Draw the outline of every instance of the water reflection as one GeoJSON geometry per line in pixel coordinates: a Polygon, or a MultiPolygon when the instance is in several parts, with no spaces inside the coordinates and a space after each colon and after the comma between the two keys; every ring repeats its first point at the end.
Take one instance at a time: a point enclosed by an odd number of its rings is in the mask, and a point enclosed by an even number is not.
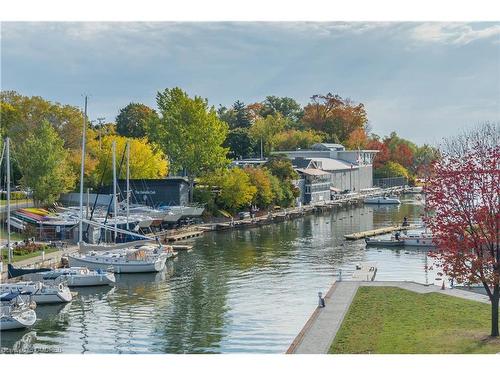
{"type": "Polygon", "coordinates": [[[420,202],[406,202],[400,206],[365,206],[249,229],[209,233],[192,241],[193,252],[180,252],[176,261],[169,261],[165,273],[118,275],[116,285],[110,288],[81,288],[73,302],[62,307],[38,308],[40,318],[30,332],[19,332],[10,337],[2,334],[1,346],[13,348],[23,338],[26,333],[35,334],[31,345],[35,348],[47,348],[72,353],[151,353],[258,352],[279,353],[284,351],[308,318],[316,303],[317,291],[327,291],[341,268],[344,277],[349,278],[358,262],[375,260],[378,264],[377,280],[411,280],[421,282],[433,282],[436,276],[426,269],[427,249],[398,249],[366,248],[364,241],[344,241],[345,234],[402,222],[404,215],[414,222],[420,220],[422,206],[420,202]]]}

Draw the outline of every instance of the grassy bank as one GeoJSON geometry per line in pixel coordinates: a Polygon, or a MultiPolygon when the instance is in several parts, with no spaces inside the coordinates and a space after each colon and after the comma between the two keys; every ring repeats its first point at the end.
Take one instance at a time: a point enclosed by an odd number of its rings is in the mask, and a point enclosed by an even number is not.
{"type": "Polygon", "coordinates": [[[500,339],[492,339],[488,337],[490,330],[490,305],[435,293],[421,294],[393,287],[360,287],[352,304],[330,349],[330,353],[449,353],[500,353],[500,339]]]}
{"type": "MultiPolygon", "coordinates": [[[[33,258],[37,256],[40,256],[42,252],[41,251],[37,251],[29,254],[17,255],[13,255],[13,262],[21,261],[26,259],[33,258]]],[[[8,254],[7,249],[2,249],[2,253],[1,251],[3,262],[7,262],[8,258],[8,254]]],[[[58,251],[58,249],[56,248],[48,248],[44,251],[46,255],[53,252],[58,251]]]]}

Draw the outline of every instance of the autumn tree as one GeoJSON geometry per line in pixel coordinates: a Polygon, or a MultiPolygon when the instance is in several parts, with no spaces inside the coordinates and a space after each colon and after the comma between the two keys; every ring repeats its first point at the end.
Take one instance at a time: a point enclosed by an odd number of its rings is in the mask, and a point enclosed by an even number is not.
{"type": "Polygon", "coordinates": [[[25,141],[16,148],[14,157],[18,160],[23,176],[21,180],[22,185],[33,189],[33,198],[36,204],[51,204],[57,201],[61,193],[69,192],[75,185],[76,176],[72,171],[68,163],[68,153],[63,146],[64,142],[53,128],[47,121],[43,121],[25,141]]]}
{"type": "Polygon", "coordinates": [[[258,189],[251,183],[250,178],[246,172],[239,168],[231,168],[231,169],[219,171],[205,178],[204,180],[213,186],[217,186],[219,193],[217,200],[218,204],[224,208],[229,210],[233,213],[242,208],[250,206],[251,203],[258,189]]]}
{"type": "Polygon", "coordinates": [[[131,137],[140,138],[145,137],[148,125],[148,123],[153,122],[158,118],[157,112],[145,105],[140,103],[131,103],[121,109],[116,119],[116,130],[118,134],[127,137],[131,137]]]}
{"type": "Polygon", "coordinates": [[[374,177],[378,178],[382,178],[401,177],[409,178],[409,173],[407,169],[399,163],[391,161],[388,161],[382,166],[374,171],[374,177]]]}
{"type": "Polygon", "coordinates": [[[313,95],[309,104],[304,109],[304,114],[302,118],[304,124],[318,131],[324,132],[327,136],[326,140],[330,142],[341,143],[345,142],[354,130],[360,128],[366,128],[368,121],[366,111],[362,103],[356,104],[349,99],[345,99],[338,95],[329,93],[326,95],[313,95]]]}
{"type": "Polygon", "coordinates": [[[348,138],[345,143],[345,146],[349,149],[354,150],[359,149],[363,149],[367,146],[368,140],[366,132],[364,128],[356,128],[349,134],[348,138]]]}
{"type": "Polygon", "coordinates": [[[256,187],[257,190],[253,198],[252,203],[254,205],[261,208],[265,208],[269,206],[274,200],[274,193],[270,178],[271,174],[266,168],[245,168],[244,171],[248,175],[250,183],[251,184],[256,187]]]}
{"type": "Polygon", "coordinates": [[[228,164],[227,154],[228,149],[222,146],[228,134],[228,125],[219,119],[214,107],[209,107],[207,100],[197,96],[190,98],[187,93],[177,87],[172,89],[167,89],[157,94],[157,103],[160,117],[148,127],[148,139],[158,145],[168,158],[171,170],[185,173],[189,179],[191,200],[193,190],[194,178],[208,172],[215,170],[228,164]]]}
{"type": "Polygon", "coordinates": [[[433,234],[437,250],[433,255],[445,274],[460,283],[482,284],[491,302],[491,336],[499,337],[500,259],[500,126],[496,124],[485,124],[475,129],[449,140],[440,148],[441,156],[432,166],[424,190],[426,194],[426,224],[433,234]]]}

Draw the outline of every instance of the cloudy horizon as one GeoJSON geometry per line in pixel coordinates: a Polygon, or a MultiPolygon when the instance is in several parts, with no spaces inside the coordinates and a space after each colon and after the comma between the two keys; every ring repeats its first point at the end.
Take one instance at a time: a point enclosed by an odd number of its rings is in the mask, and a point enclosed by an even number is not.
{"type": "Polygon", "coordinates": [[[418,143],[433,143],[483,121],[500,121],[500,23],[385,23],[337,22],[325,23],[303,22],[187,22],[43,23],[1,22],[1,90],[14,90],[24,95],[36,95],[65,104],[82,106],[82,93],[89,93],[89,118],[103,117],[113,122],[119,110],[130,102],[140,102],[155,108],[156,92],[165,88],[179,86],[190,94],[208,98],[210,104],[229,106],[237,99],[247,104],[264,100],[267,95],[288,96],[305,105],[313,94],[335,93],[365,104],[372,131],[383,136],[393,131],[418,143]]]}

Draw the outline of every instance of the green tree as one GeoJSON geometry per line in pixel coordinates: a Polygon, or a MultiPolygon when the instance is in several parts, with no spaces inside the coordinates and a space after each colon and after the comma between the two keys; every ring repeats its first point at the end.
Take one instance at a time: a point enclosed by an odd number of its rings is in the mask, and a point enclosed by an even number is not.
{"type": "Polygon", "coordinates": [[[48,122],[44,121],[16,150],[15,156],[19,163],[23,176],[21,180],[23,186],[33,189],[33,198],[36,204],[51,204],[57,201],[61,193],[69,192],[75,185],[76,177],[72,171],[67,161],[68,157],[68,153],[63,146],[64,142],[53,128],[48,122]]]}
{"type": "Polygon", "coordinates": [[[209,107],[207,100],[197,96],[191,98],[180,88],[167,89],[157,94],[157,101],[160,117],[148,126],[148,139],[157,144],[168,157],[172,171],[184,171],[187,175],[191,184],[190,194],[192,199],[194,178],[227,165],[229,161],[226,156],[228,151],[223,145],[228,133],[228,125],[219,119],[214,107],[209,107]]]}
{"type": "Polygon", "coordinates": [[[397,162],[389,161],[384,165],[380,168],[374,170],[374,177],[378,178],[399,177],[404,177],[409,178],[409,173],[407,169],[397,162]]]}
{"type": "Polygon", "coordinates": [[[119,135],[128,137],[141,138],[145,136],[147,128],[149,122],[154,122],[158,117],[157,113],[152,109],[144,104],[136,103],[131,103],[121,109],[116,119],[116,130],[119,135]]]}
{"type": "Polygon", "coordinates": [[[270,178],[272,174],[265,168],[245,168],[244,171],[248,176],[251,184],[256,187],[257,190],[252,201],[252,204],[260,208],[266,208],[273,202],[275,197],[270,178]]]}
{"type": "Polygon", "coordinates": [[[279,133],[285,129],[286,124],[286,120],[280,113],[273,115],[269,115],[262,119],[259,119],[254,122],[250,128],[249,133],[252,138],[257,142],[263,142],[263,151],[264,155],[269,155],[273,149],[275,144],[275,136],[279,133]]]}
{"type": "Polygon", "coordinates": [[[313,145],[313,144],[322,142],[323,138],[321,134],[311,130],[304,130],[304,131],[292,129],[287,131],[281,132],[275,135],[274,140],[275,149],[279,151],[287,150],[306,149],[313,145]]]}
{"type": "Polygon", "coordinates": [[[228,135],[224,144],[224,146],[229,148],[229,156],[234,159],[249,158],[256,155],[258,147],[257,143],[254,139],[250,137],[248,129],[244,128],[237,128],[229,131],[228,135]]]}
{"type": "Polygon", "coordinates": [[[268,159],[264,166],[275,176],[281,181],[288,180],[293,180],[298,178],[298,174],[294,169],[290,159],[282,155],[274,155],[268,159]]]}
{"type": "Polygon", "coordinates": [[[222,207],[234,212],[242,208],[250,205],[254,197],[257,192],[257,188],[251,184],[251,180],[247,173],[239,168],[232,168],[219,175],[211,182],[219,187],[220,191],[217,201],[222,207]]]}
{"type": "Polygon", "coordinates": [[[280,114],[289,121],[289,125],[295,124],[301,119],[303,115],[303,111],[299,103],[294,100],[293,98],[287,97],[267,96],[263,103],[263,107],[261,111],[262,118],[268,115],[273,115],[280,114]]]}

